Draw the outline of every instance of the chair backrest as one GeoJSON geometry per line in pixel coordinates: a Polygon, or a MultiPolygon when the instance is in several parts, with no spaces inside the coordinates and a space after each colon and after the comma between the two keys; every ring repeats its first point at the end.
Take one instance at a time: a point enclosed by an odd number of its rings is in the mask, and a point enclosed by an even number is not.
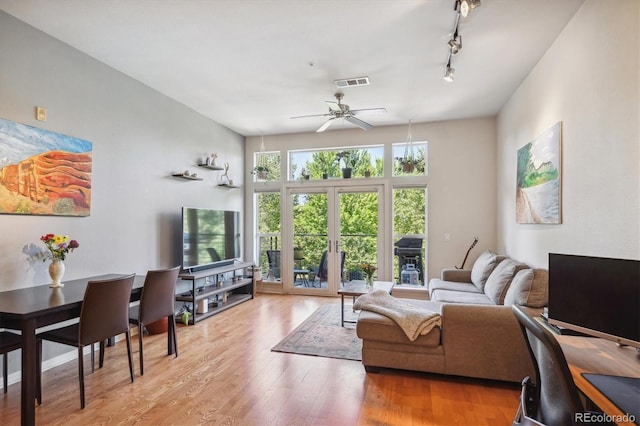
{"type": "Polygon", "coordinates": [[[168,269],[148,271],[145,280],[141,296],[139,310],[139,321],[146,325],[156,321],[174,314],[175,289],[177,280],[181,267],[177,266],[168,269]]]}
{"type": "MultiPolygon", "coordinates": [[[[320,265],[318,270],[317,277],[324,280],[328,279],[328,262],[327,251],[325,250],[322,255],[320,261],[320,265]]],[[[341,264],[340,268],[341,276],[344,269],[345,259],[346,255],[344,251],[341,251],[341,264]]]]}
{"type": "Polygon", "coordinates": [[[578,391],[574,382],[561,346],[553,335],[540,324],[532,318],[519,306],[513,304],[512,309],[519,322],[535,367],[535,379],[534,414],[536,419],[542,423],[552,425],[557,424],[572,425],[576,422],[575,413],[583,412],[584,408],[580,400],[578,391]]]}
{"type": "Polygon", "coordinates": [[[79,326],[79,343],[86,345],[110,338],[119,334],[129,331],[129,303],[135,274],[114,279],[91,281],[87,285],[81,310],[79,326]]]}
{"type": "Polygon", "coordinates": [[[273,274],[274,278],[280,278],[281,274],[280,270],[281,266],[281,250],[266,250],[270,270],[273,274]]]}

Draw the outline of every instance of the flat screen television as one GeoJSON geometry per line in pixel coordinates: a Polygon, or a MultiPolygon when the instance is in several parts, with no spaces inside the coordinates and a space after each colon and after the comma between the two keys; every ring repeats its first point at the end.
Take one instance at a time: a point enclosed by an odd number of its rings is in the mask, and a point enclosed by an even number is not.
{"type": "Polygon", "coordinates": [[[233,263],[234,260],[241,257],[240,248],[240,213],[236,211],[230,211],[183,207],[182,212],[182,266],[184,270],[189,271],[201,270],[210,267],[233,263]]]}
{"type": "Polygon", "coordinates": [[[634,260],[549,253],[549,287],[548,320],[550,324],[589,335],[612,340],[620,344],[628,345],[640,348],[640,261],[634,260]]]}

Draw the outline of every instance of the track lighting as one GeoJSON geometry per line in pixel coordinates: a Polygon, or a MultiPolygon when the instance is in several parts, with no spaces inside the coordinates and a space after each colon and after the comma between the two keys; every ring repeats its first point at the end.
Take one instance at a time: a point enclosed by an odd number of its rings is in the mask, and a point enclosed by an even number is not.
{"type": "Polygon", "coordinates": [[[456,13],[454,28],[452,32],[452,38],[446,43],[449,50],[447,63],[443,79],[448,82],[453,82],[455,69],[451,67],[451,59],[452,55],[456,55],[462,50],[462,37],[459,32],[460,17],[466,17],[469,13],[469,12],[477,7],[481,5],[481,0],[454,0],[454,10],[456,13]]]}

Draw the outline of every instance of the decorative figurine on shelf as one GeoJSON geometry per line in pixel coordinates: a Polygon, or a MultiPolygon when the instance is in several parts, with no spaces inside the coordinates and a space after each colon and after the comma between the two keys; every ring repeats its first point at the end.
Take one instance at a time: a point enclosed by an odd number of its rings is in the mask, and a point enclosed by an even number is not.
{"type": "Polygon", "coordinates": [[[224,172],[221,176],[220,179],[221,181],[221,185],[232,185],[232,181],[229,176],[229,163],[225,161],[224,166],[224,172]]]}
{"type": "Polygon", "coordinates": [[[208,158],[207,156],[207,163],[205,163],[209,166],[215,166],[216,164],[217,157],[217,153],[213,152],[208,158]]]}

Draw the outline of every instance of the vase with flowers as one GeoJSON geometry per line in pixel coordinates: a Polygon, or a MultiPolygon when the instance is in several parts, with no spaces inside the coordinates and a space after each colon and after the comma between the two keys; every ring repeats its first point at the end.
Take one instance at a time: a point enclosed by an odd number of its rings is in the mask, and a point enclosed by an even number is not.
{"type": "Polygon", "coordinates": [[[362,263],[361,265],[360,263],[360,268],[363,272],[365,276],[367,284],[367,287],[370,288],[373,286],[373,275],[374,273],[377,269],[376,265],[369,263],[362,263]]]}
{"type": "Polygon", "coordinates": [[[49,273],[53,282],[49,287],[56,288],[65,286],[61,282],[65,269],[64,261],[67,255],[75,249],[79,247],[79,243],[75,240],[71,240],[68,236],[53,234],[45,234],[40,239],[46,246],[49,252],[43,260],[51,259],[51,263],[49,266],[49,273]]]}

